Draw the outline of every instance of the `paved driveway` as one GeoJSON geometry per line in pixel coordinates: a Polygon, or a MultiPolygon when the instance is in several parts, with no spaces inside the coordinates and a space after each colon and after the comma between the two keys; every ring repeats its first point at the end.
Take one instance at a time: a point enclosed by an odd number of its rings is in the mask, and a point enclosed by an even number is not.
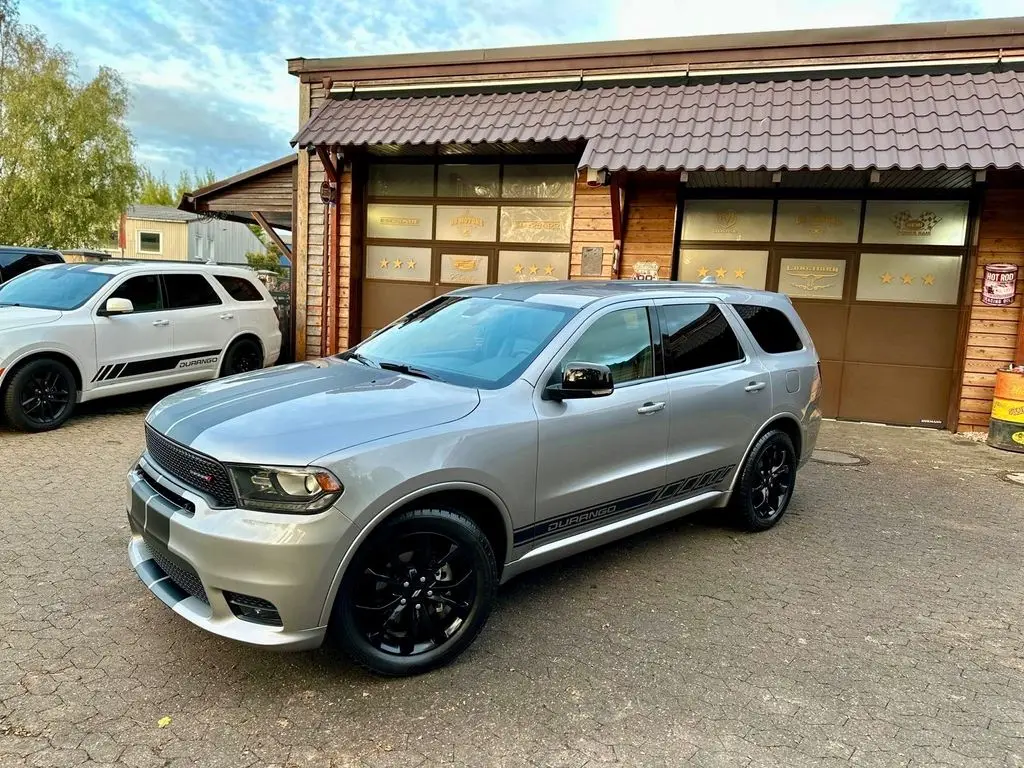
{"type": "Polygon", "coordinates": [[[783,766],[1024,765],[1024,541],[1024,488],[999,479],[1002,472],[1024,469],[1024,459],[941,433],[827,423],[819,446],[859,454],[871,462],[862,466],[808,465],[786,520],[765,535],[740,535],[707,517],[685,520],[522,577],[502,590],[498,607],[477,643],[453,666],[424,677],[396,682],[371,678],[329,651],[282,656],[234,645],[192,629],[146,592],[126,563],[123,474],[141,450],[144,400],[93,408],[58,432],[28,437],[0,431],[0,765],[66,766],[89,762],[130,766],[197,765],[409,766],[773,765],[783,766]]]}

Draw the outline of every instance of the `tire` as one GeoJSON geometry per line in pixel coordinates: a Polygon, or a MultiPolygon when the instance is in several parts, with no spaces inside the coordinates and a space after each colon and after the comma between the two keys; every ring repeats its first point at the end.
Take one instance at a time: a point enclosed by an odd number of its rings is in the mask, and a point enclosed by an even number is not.
{"type": "Polygon", "coordinates": [[[263,367],[263,353],[260,344],[253,339],[243,338],[231,344],[225,354],[221,367],[221,377],[258,370],[263,367]]]}
{"type": "Polygon", "coordinates": [[[424,673],[449,663],[472,643],[485,624],[494,602],[499,578],[491,542],[474,522],[459,512],[443,509],[421,509],[403,513],[382,524],[359,549],[343,579],[333,611],[329,637],[356,662],[373,673],[386,676],[406,676],[424,673]]]}
{"type": "Polygon", "coordinates": [[[792,441],[788,435],[778,430],[772,430],[761,436],[754,444],[740,474],[730,502],[730,508],[734,519],[739,527],[752,532],[764,531],[772,527],[783,517],[791,500],[796,477],[796,455],[792,441]]]}
{"type": "Polygon", "coordinates": [[[16,429],[29,432],[41,432],[58,428],[69,418],[75,407],[78,390],[73,373],[64,363],[52,358],[37,358],[21,365],[13,372],[3,393],[3,403],[4,413],[9,424],[16,429]]]}

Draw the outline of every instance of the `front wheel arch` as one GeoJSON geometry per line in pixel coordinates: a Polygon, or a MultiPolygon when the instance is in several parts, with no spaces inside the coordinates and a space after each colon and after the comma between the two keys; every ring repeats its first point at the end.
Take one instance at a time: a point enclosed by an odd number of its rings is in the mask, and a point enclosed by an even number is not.
{"type": "Polygon", "coordinates": [[[266,349],[262,341],[258,335],[250,332],[242,332],[231,339],[225,346],[221,354],[221,358],[218,365],[217,376],[219,378],[225,375],[224,371],[224,367],[228,359],[228,355],[234,346],[243,341],[250,341],[255,343],[259,349],[262,363],[265,364],[266,360],[266,349]]]}

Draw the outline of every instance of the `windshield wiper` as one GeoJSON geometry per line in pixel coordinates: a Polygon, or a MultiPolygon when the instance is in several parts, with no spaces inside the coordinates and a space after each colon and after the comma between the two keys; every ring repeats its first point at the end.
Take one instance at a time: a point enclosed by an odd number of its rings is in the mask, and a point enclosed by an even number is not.
{"type": "Polygon", "coordinates": [[[360,353],[353,351],[348,351],[338,355],[339,358],[345,360],[353,360],[369,367],[378,368],[383,367],[360,353]]]}
{"type": "Polygon", "coordinates": [[[440,378],[421,369],[402,363],[387,361],[381,361],[377,364],[380,368],[431,380],[443,381],[440,378]]]}

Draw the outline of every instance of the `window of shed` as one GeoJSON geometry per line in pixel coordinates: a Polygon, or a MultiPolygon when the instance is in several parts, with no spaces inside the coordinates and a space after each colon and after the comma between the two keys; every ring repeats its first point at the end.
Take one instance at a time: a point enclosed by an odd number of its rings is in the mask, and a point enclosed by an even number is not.
{"type": "Polygon", "coordinates": [[[139,251],[149,253],[161,253],[162,250],[161,233],[157,232],[139,232],[139,251]]]}

